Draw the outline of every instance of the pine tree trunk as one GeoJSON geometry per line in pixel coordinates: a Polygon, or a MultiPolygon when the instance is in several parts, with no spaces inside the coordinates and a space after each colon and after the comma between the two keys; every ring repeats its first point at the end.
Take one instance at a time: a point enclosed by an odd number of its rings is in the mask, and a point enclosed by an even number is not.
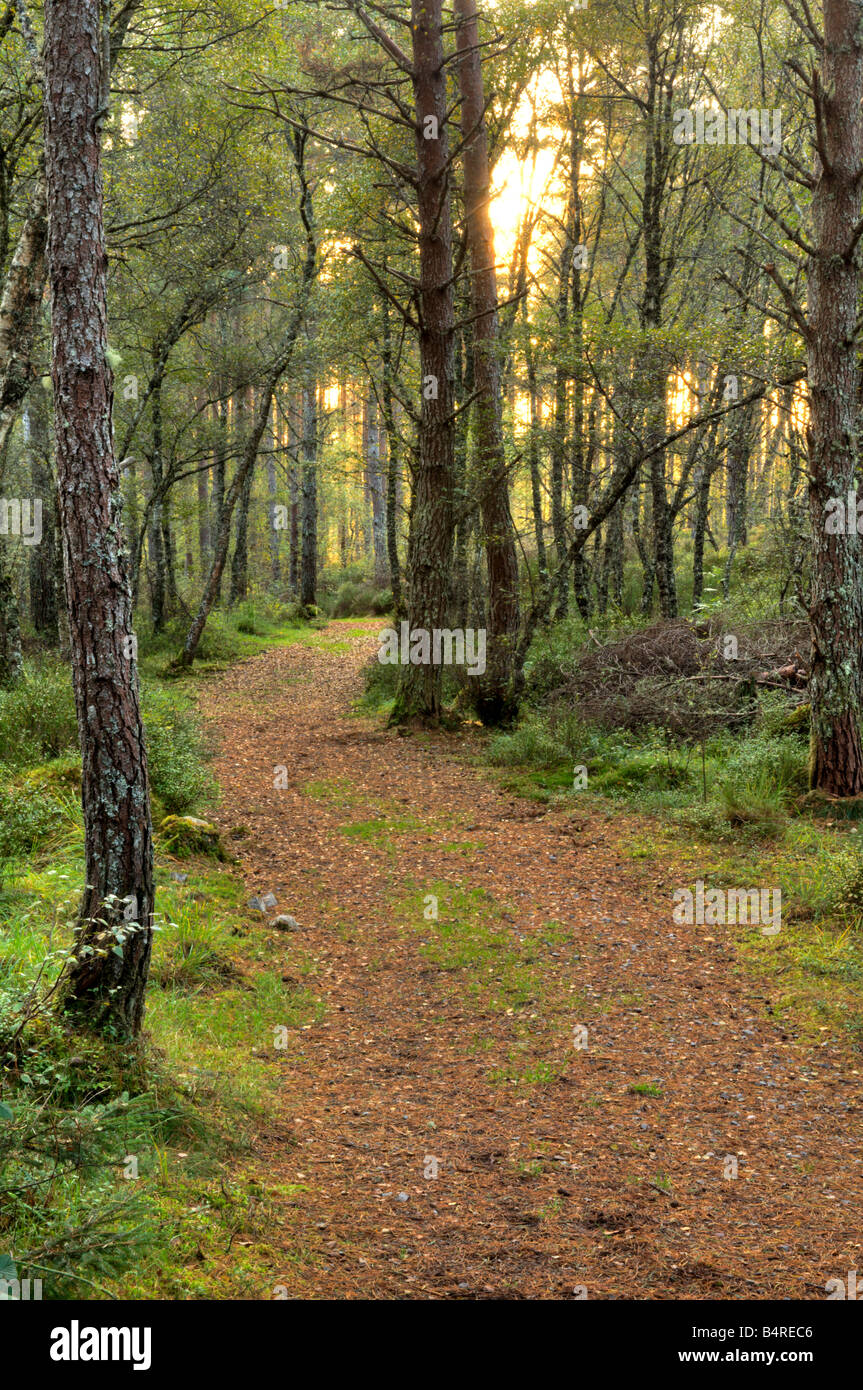
{"type": "Polygon", "coordinates": [[[856,328],[860,288],[859,245],[854,253],[863,175],[863,49],[861,45],[859,7],[851,0],[825,0],[820,82],[814,89],[822,138],[812,210],[817,252],[808,265],[809,506],[814,540],[810,619],[813,650],[809,685],[812,715],[811,786],[832,795],[849,796],[863,793],[863,748],[861,744],[861,705],[863,701],[863,583],[860,536],[851,530],[857,517],[848,517],[845,533],[829,534],[826,525],[829,499],[845,499],[856,486],[858,461],[858,408],[860,382],[856,328]]]}
{"type": "Polygon", "coordinates": [[[754,403],[734,411],[729,423],[727,463],[727,506],[728,552],[722,580],[723,596],[728,602],[733,564],[738,548],[746,543],[746,512],[748,472],[753,440],[756,407],[754,403]]]}
{"type": "Polygon", "coordinates": [[[551,454],[551,518],[555,549],[557,596],[556,614],[558,618],[564,617],[568,609],[568,575],[565,560],[568,549],[564,505],[565,454],[567,438],[568,396],[568,374],[561,358],[568,352],[569,301],[569,283],[573,256],[572,207],[567,214],[566,238],[562,252],[557,304],[557,316],[559,336],[559,353],[555,369],[554,409],[551,454]]]}
{"type": "Polygon", "coordinates": [[[469,254],[475,390],[479,393],[474,407],[477,432],[478,487],[486,560],[488,592],[487,668],[476,680],[475,707],[484,723],[493,724],[512,719],[518,696],[515,660],[520,622],[518,560],[509,503],[509,485],[502,426],[501,361],[494,231],[489,210],[491,181],[486,130],[483,81],[475,0],[455,0],[454,9],[457,25],[458,74],[462,99],[461,125],[465,143],[463,153],[466,232],[469,254]]]}
{"type": "MultiPolygon", "coordinates": [[[[213,508],[213,530],[217,537],[220,532],[224,516],[225,502],[227,490],[226,463],[228,436],[228,402],[221,396],[215,408],[217,424],[216,439],[214,451],[212,500],[213,508]]],[[[221,580],[222,566],[219,573],[219,579],[215,602],[219,603],[221,599],[221,580]]]]}
{"type": "Polygon", "coordinates": [[[206,468],[200,468],[197,474],[196,484],[197,488],[197,511],[199,568],[202,575],[206,570],[211,543],[211,536],[209,514],[209,482],[210,470],[206,468]]]}
{"type": "Polygon", "coordinates": [[[47,235],[47,194],[44,180],[40,173],[19,237],[0,300],[0,456],[5,448],[20,405],[30,388],[33,347],[45,284],[47,235]]]}
{"type": "Polygon", "coordinates": [[[9,561],[9,552],[3,546],[0,550],[0,687],[10,688],[18,684],[23,674],[23,663],[17,588],[14,571],[9,561]]]}
{"type": "Polygon", "coordinates": [[[290,472],[290,590],[295,595],[299,594],[300,548],[299,527],[299,490],[296,473],[296,469],[292,467],[290,472]]]}
{"type": "Polygon", "coordinates": [[[106,264],[99,119],[100,95],[100,6],[97,0],[47,0],[45,34],[45,147],[49,216],[48,262],[52,297],[52,364],[59,505],[64,551],[74,687],[82,752],[82,797],[85,827],[85,887],[74,957],[67,966],[60,997],[66,1012],[119,1038],[133,1036],[140,1030],[152,943],[153,857],[147,765],[138,694],[137,667],[127,642],[132,633],[131,593],[124,565],[120,516],[121,482],[114,452],[112,424],[113,384],[105,356],[107,344],[106,264]]]}
{"type": "MultiPolygon", "coordinates": [[[[412,0],[412,78],[417,126],[416,141],[419,172],[418,199],[420,266],[420,315],[419,348],[422,391],[419,448],[413,487],[408,563],[408,608],[410,629],[429,633],[444,627],[453,543],[453,385],[454,313],[452,279],[452,235],[449,156],[446,121],[448,107],[442,33],[442,0],[412,0]],[[436,120],[436,138],[426,138],[427,117],[436,120]]],[[[431,663],[403,665],[391,722],[406,722],[415,717],[435,722],[441,713],[442,667],[431,663]]]]}
{"type": "Polygon", "coordinates": [[[704,551],[709,511],[710,487],[711,474],[705,467],[696,468],[693,478],[696,494],[695,521],[693,535],[693,574],[692,603],[693,607],[700,604],[703,594],[704,572],[704,551]]]}

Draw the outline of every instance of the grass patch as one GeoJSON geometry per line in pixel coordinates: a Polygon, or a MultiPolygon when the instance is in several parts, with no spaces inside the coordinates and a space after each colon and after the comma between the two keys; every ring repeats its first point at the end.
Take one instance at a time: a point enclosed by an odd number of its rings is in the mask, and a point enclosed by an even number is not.
{"type": "Polygon", "coordinates": [[[512,912],[481,888],[457,888],[447,882],[433,882],[394,901],[392,909],[396,917],[420,942],[420,952],[430,965],[453,978],[461,999],[466,1000],[477,1014],[508,1014],[514,1018],[542,1006],[546,1020],[557,1007],[575,1008],[574,995],[563,991],[563,980],[556,983],[548,968],[552,950],[560,957],[564,948],[575,940],[575,928],[555,921],[544,924],[541,934],[522,936],[513,920],[512,912]]]}
{"type": "Polygon", "coordinates": [[[252,1176],[251,1144],[280,1082],[284,1058],[297,1059],[300,1030],[321,1016],[322,1007],[313,990],[314,967],[281,934],[245,924],[244,887],[229,869],[206,861],[186,862],[187,883],[174,882],[169,861],[157,867],[157,921],[144,1038],[135,1048],[118,1049],[66,1031],[39,1002],[62,965],[81,884],[80,862],[70,859],[64,865],[23,873],[0,898],[0,1079],[3,1104],[14,1118],[0,1122],[0,1256],[12,1261],[21,1277],[42,1277],[45,1297],[95,1297],[118,1291],[125,1297],[227,1296],[266,1297],[272,1268],[270,1205],[280,1194],[252,1176]],[[227,1252],[238,1238],[243,1242],[240,1266],[226,1260],[227,1252]]]}
{"type": "MultiPolygon", "coordinates": [[[[68,1030],[53,1014],[51,991],[68,953],[83,882],[80,770],[68,672],[46,658],[13,692],[0,692],[0,743],[5,760],[0,787],[0,1222],[0,1266],[7,1277],[42,1278],[44,1298],[272,1297],[276,1215],[291,1190],[268,1180],[253,1152],[254,1141],[283,1081],[285,1065],[302,1066],[302,1034],[324,1011],[314,989],[314,963],[301,955],[296,942],[248,915],[244,885],[230,866],[192,855],[181,864],[159,852],[156,867],[156,926],[144,1034],[132,1048],[111,1046],[68,1030]]],[[[143,701],[156,815],[192,811],[212,794],[207,748],[193,704],[194,680],[162,682],[159,644],[142,643],[143,701]]],[[[262,625],[247,614],[246,631],[220,647],[220,623],[214,625],[210,654],[214,665],[272,644],[272,635],[320,637],[305,627],[262,625]]]]}
{"type": "MultiPolygon", "coordinates": [[[[659,860],[674,866],[678,886],[689,886],[696,878],[722,888],[775,887],[782,893],[782,926],[778,936],[766,940],[755,927],[732,928],[742,966],[765,979],[772,992],[774,1013],[813,1041],[830,1036],[859,1048],[863,1039],[863,830],[828,807],[818,815],[803,802],[807,784],[808,724],[805,708],[789,713],[787,697],[774,690],[759,690],[751,724],[738,732],[723,730],[706,737],[703,746],[686,744],[657,729],[606,729],[584,723],[573,710],[548,698],[574,666],[585,635],[571,619],[538,640],[528,669],[528,704],[518,729],[489,737],[480,756],[505,789],[533,800],[608,818],[623,809],[639,819],[621,840],[620,855],[646,863],[659,860]],[[575,771],[587,773],[577,790],[575,771]]],[[[628,624],[618,625],[604,635],[619,634],[628,624]]]]}

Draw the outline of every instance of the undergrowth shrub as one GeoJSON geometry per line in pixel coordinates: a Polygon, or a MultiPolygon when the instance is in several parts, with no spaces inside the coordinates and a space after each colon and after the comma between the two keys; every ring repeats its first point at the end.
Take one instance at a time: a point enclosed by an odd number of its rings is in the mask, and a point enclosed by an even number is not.
{"type": "Polygon", "coordinates": [[[15,687],[0,690],[0,763],[15,768],[41,763],[78,748],[77,722],[69,667],[58,662],[46,661],[36,666],[27,663],[23,679],[15,687]]]}
{"type": "Polygon", "coordinates": [[[183,704],[176,689],[167,690],[157,686],[146,686],[141,697],[151,784],[154,793],[168,814],[183,814],[193,809],[210,796],[214,787],[213,779],[206,765],[209,753],[197,716],[191,707],[183,704]]]}
{"type": "Polygon", "coordinates": [[[337,618],[369,616],[382,616],[391,610],[393,603],[393,595],[390,589],[377,589],[369,583],[346,580],[340,584],[333,597],[325,600],[327,610],[331,616],[337,618]]]}
{"type": "Polygon", "coordinates": [[[78,807],[71,797],[68,802],[56,799],[33,787],[31,794],[25,794],[20,783],[7,786],[0,785],[0,860],[8,859],[29,858],[37,848],[44,848],[54,841],[62,840],[68,832],[69,822],[78,819],[78,807]]]}

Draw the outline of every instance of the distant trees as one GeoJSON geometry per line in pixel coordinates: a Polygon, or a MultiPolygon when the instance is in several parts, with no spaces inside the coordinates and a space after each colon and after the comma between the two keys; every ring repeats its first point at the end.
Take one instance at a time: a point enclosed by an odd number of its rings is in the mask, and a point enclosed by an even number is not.
{"type": "Polygon", "coordinates": [[[318,248],[314,222],[312,186],[306,163],[307,132],[297,131],[293,135],[292,146],[298,183],[298,212],[303,235],[303,255],[293,310],[274,347],[264,380],[259,390],[255,410],[243,443],[242,455],[230,484],[220,501],[218,527],[214,542],[212,561],[200,603],[188,630],[179,660],[181,667],[192,664],[209,615],[218,596],[230,544],[231,524],[237,504],[256,462],[259,448],[268,428],[276,390],[293,357],[306,320],[310,301],[318,270],[318,248]]]}
{"type": "MultiPolygon", "coordinates": [[[[416,634],[469,625],[488,632],[486,670],[456,674],[460,703],[491,725],[513,718],[536,630],[550,621],[610,621],[621,611],[665,616],[730,599],[750,547],[771,545],[778,593],[812,612],[812,784],[841,795],[861,786],[859,628],[862,620],[857,536],[825,529],[824,508],[854,486],[858,464],[857,325],[860,131],[846,90],[858,80],[857,32],[840,0],[827,4],[824,35],[794,0],[741,26],[699,0],[646,0],[638,9],[610,0],[577,9],[559,0],[483,6],[479,0],[334,0],[326,7],[294,0],[275,11],[166,11],[129,1],[113,8],[108,58],[102,43],[100,108],[106,104],[109,64],[125,65],[104,150],[117,439],[132,592],[141,620],[176,640],[181,666],[193,662],[213,609],[271,596],[307,605],[325,603],[338,565],[393,593],[393,614],[416,634]],[[781,104],[782,127],[766,139],[760,120],[781,104]],[[738,105],[749,135],[726,139],[738,105]]],[[[57,402],[35,385],[44,377],[45,182],[38,119],[42,79],[38,33],[22,0],[0,22],[0,161],[10,177],[0,188],[0,475],[40,495],[49,532],[56,465],[44,440],[57,402]]],[[[0,559],[0,682],[19,678],[23,637],[58,642],[63,619],[49,542],[36,556],[4,543],[0,559]]],[[[435,722],[442,714],[448,673],[418,652],[399,666],[392,720],[435,722]]]]}

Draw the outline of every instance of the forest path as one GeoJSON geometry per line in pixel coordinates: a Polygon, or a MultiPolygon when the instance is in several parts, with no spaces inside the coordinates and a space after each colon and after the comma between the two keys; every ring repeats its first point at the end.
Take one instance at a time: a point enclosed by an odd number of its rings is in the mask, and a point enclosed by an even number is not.
{"type": "Polygon", "coordinates": [[[674,926],[671,893],[687,879],[626,850],[636,822],[541,808],[508,796],[466,763],[463,741],[444,733],[403,737],[351,712],[381,622],[354,620],[246,661],[203,689],[201,708],[220,728],[221,827],[245,824],[252,833],[238,845],[249,894],[271,891],[301,925],[284,939],[288,970],[299,951],[317,964],[308,984],[326,1005],[318,1021],[290,1033],[287,1050],[272,1053],[284,1075],[283,1110],[256,1146],[269,1185],[285,1185],[284,1207],[269,1239],[285,1253],[272,1278],[297,1298],[571,1298],[584,1288],[588,1298],[824,1298],[824,1282],[857,1266],[863,1243],[859,1073],[832,1047],[806,1048],[768,1015],[759,982],[739,971],[726,929],[674,926]],[[279,765],[287,767],[288,789],[272,785],[279,765]],[[577,1025],[588,1027],[587,1049],[575,1046],[577,1025]],[[737,1180],[725,1178],[727,1156],[737,1157],[737,1180]]]}

